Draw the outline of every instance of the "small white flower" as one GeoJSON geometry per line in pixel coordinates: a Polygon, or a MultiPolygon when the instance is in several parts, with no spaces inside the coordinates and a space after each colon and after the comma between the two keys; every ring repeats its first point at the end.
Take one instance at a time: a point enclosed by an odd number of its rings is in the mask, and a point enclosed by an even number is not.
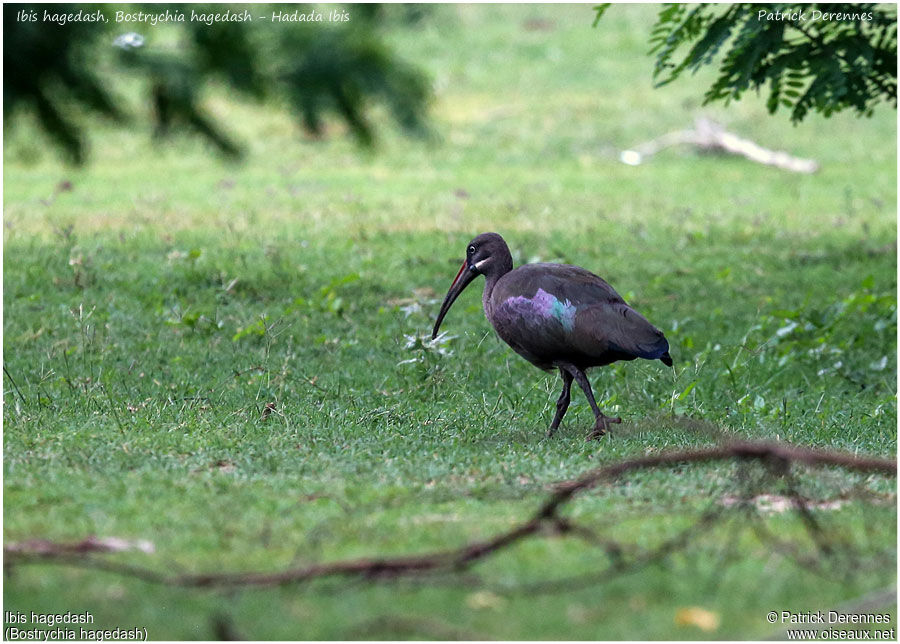
{"type": "Polygon", "coordinates": [[[405,315],[405,317],[409,317],[411,314],[420,312],[423,310],[421,304],[414,302],[405,306],[401,306],[400,309],[405,315]]]}
{"type": "Polygon", "coordinates": [[[776,336],[782,337],[790,333],[800,325],[796,322],[792,321],[787,324],[783,326],[776,331],[776,336]]]}
{"type": "Polygon", "coordinates": [[[112,44],[124,50],[142,47],[144,43],[144,38],[142,35],[135,32],[127,32],[116,37],[112,44]]]}

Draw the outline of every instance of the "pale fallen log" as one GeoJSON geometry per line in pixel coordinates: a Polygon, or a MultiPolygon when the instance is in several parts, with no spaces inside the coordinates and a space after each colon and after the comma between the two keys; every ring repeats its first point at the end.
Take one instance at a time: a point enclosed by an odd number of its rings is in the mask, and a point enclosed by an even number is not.
{"type": "Polygon", "coordinates": [[[752,161],[794,172],[805,173],[815,173],[820,165],[814,160],[795,157],[783,151],[772,151],[726,130],[723,126],[704,117],[700,117],[695,120],[695,129],[674,131],[620,153],[620,161],[629,165],[639,165],[647,159],[665,148],[681,144],[689,144],[694,145],[707,152],[722,152],[744,156],[752,161]]]}

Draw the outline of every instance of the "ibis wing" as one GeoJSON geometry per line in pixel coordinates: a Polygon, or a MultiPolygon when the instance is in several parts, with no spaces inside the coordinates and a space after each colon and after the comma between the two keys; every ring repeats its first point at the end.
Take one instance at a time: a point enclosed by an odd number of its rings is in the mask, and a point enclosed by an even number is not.
{"type": "Polygon", "coordinates": [[[580,349],[586,354],[598,356],[609,354],[621,355],[620,359],[636,358],[657,359],[668,351],[668,343],[662,332],[639,313],[622,302],[599,304],[579,309],[575,325],[578,332],[576,339],[580,349]]]}
{"type": "MultiPolygon", "coordinates": [[[[620,295],[602,278],[580,267],[568,265],[537,263],[522,266],[515,270],[515,281],[523,284],[518,288],[523,291],[528,290],[527,284],[534,290],[539,287],[563,301],[568,301],[579,307],[607,303],[625,302],[620,295]]],[[[515,290],[516,285],[511,284],[515,290]]]]}
{"type": "Polygon", "coordinates": [[[659,359],[668,349],[668,344],[662,333],[626,303],[610,285],[598,276],[580,267],[555,264],[528,264],[508,273],[498,282],[486,307],[488,316],[501,338],[522,356],[539,366],[545,367],[557,360],[565,360],[587,366],[637,358],[659,359]]]}

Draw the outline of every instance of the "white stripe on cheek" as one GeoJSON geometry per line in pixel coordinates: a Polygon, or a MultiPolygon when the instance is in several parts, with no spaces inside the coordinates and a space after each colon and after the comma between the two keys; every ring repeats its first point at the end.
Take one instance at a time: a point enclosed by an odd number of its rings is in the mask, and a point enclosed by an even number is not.
{"type": "Polygon", "coordinates": [[[486,258],[474,264],[475,268],[480,271],[483,265],[488,264],[486,263],[490,262],[490,258],[486,258]]]}

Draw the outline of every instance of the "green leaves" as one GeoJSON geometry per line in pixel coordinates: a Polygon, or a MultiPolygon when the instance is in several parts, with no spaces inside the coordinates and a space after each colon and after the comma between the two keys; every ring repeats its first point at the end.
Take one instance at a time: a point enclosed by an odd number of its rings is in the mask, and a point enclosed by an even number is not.
{"type": "Polygon", "coordinates": [[[298,297],[294,302],[297,307],[308,307],[311,311],[328,313],[340,317],[346,312],[345,299],[338,294],[343,286],[360,280],[360,275],[354,272],[333,279],[327,284],[319,288],[318,292],[307,297],[298,297]]]}
{"type": "Polygon", "coordinates": [[[238,330],[231,339],[234,343],[246,337],[264,337],[266,333],[267,329],[268,316],[261,316],[261,317],[238,330]]]}
{"type": "Polygon", "coordinates": [[[695,72],[704,65],[712,65],[724,48],[717,78],[704,96],[704,104],[719,101],[739,100],[747,89],[759,90],[769,84],[767,107],[771,114],[783,107],[790,110],[792,122],[800,122],[812,110],[827,116],[848,108],[862,115],[871,115],[873,107],[882,101],[897,106],[897,23],[896,8],[889,5],[862,4],[846,5],[773,4],[701,5],[689,10],[681,3],[662,7],[650,38],[650,53],[656,55],[654,74],[658,87],[674,81],[686,70],[695,72]],[[689,52],[676,63],[676,53],[689,45],[689,52]]]}
{"type": "MultiPolygon", "coordinates": [[[[333,116],[343,121],[361,145],[372,146],[376,134],[367,116],[375,103],[382,103],[405,132],[416,134],[425,133],[425,111],[431,89],[418,69],[399,59],[381,39],[372,22],[378,14],[345,23],[277,23],[258,18],[245,22],[218,22],[176,21],[159,27],[146,21],[134,26],[141,32],[115,53],[113,44],[117,28],[113,10],[101,9],[107,20],[93,23],[73,22],[64,26],[16,18],[19,13],[40,13],[42,8],[29,5],[4,6],[4,113],[8,118],[31,112],[69,160],[79,165],[86,160],[88,122],[97,115],[124,123],[129,113],[112,88],[137,80],[146,102],[152,106],[151,122],[159,139],[186,134],[201,136],[226,157],[241,158],[244,146],[208,110],[202,98],[216,81],[235,96],[256,102],[268,100],[290,107],[309,134],[323,137],[327,118],[333,116]],[[178,29],[175,48],[165,44],[164,29],[178,29]]],[[[184,5],[167,10],[176,14],[215,13],[217,5],[184,5]]],[[[54,5],[57,14],[77,13],[82,5],[54,5]]],[[[160,13],[160,5],[129,5],[149,15],[160,13]]],[[[256,5],[255,14],[271,13],[274,6],[256,5]]],[[[84,12],[99,10],[84,5],[84,12]]]]}
{"type": "Polygon", "coordinates": [[[612,3],[601,3],[603,4],[595,5],[593,8],[596,13],[594,20],[591,27],[596,27],[606,10],[610,7],[612,3]]]}
{"type": "MultiPolygon", "coordinates": [[[[96,73],[94,57],[86,53],[103,32],[102,22],[74,22],[61,26],[51,22],[40,22],[42,8],[28,5],[5,5],[3,9],[4,25],[4,115],[9,119],[21,111],[28,111],[34,114],[43,129],[57,142],[67,159],[76,163],[82,162],[86,154],[86,145],[81,127],[73,120],[72,113],[76,107],[88,114],[118,121],[124,121],[124,114],[115,98],[96,73]],[[32,20],[19,18],[31,14],[32,20]]],[[[78,12],[72,5],[54,5],[54,13],[78,12]]]]}
{"type": "Polygon", "coordinates": [[[876,339],[888,345],[896,332],[897,307],[893,288],[876,290],[874,276],[869,276],[861,282],[859,289],[841,299],[824,306],[805,306],[795,310],[774,310],[764,319],[765,333],[770,336],[765,345],[765,351],[777,358],[780,366],[800,360],[812,361],[819,366],[817,375],[836,374],[848,381],[863,386],[871,386],[867,382],[873,375],[885,370],[891,361],[886,355],[873,360],[862,348],[876,339]]]}

